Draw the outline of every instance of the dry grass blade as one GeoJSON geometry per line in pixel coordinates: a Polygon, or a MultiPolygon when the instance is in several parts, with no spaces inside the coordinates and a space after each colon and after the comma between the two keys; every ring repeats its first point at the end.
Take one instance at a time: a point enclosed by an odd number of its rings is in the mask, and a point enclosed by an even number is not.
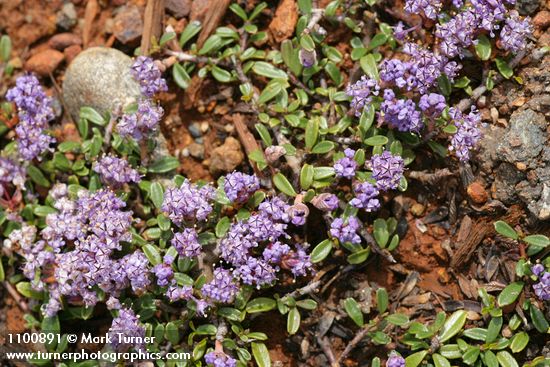
{"type": "Polygon", "coordinates": [[[159,40],[161,36],[163,28],[164,8],[164,0],[148,0],[145,10],[144,17],[144,25],[142,37],[141,42],[141,55],[148,55],[150,50],[151,45],[152,37],[155,37],[155,39],[159,40]]]}

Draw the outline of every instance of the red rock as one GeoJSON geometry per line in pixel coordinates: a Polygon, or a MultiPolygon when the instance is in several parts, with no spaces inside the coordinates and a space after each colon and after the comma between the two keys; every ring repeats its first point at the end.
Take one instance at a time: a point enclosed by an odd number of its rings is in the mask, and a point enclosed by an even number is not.
{"type": "Polygon", "coordinates": [[[138,7],[134,6],[124,6],[115,17],[113,31],[116,38],[123,44],[129,44],[138,41],[143,31],[143,22],[141,14],[138,7]]]}
{"type": "Polygon", "coordinates": [[[538,13],[533,19],[533,25],[537,28],[539,28],[543,30],[549,27],[550,25],[550,11],[543,10],[538,13]]]}
{"type": "Polygon", "coordinates": [[[473,183],[469,185],[467,189],[467,193],[470,198],[473,202],[477,204],[481,204],[485,203],[488,199],[488,194],[484,187],[478,182],[473,182],[473,183]]]}
{"type": "Polygon", "coordinates": [[[52,49],[48,49],[38,53],[33,56],[26,62],[25,67],[27,70],[35,72],[40,75],[46,76],[54,71],[64,59],[64,54],[56,50],[52,49]]]}
{"type": "Polygon", "coordinates": [[[281,42],[291,37],[294,33],[296,25],[298,18],[298,10],[296,2],[293,0],[284,0],[280,2],[280,3],[275,13],[275,16],[269,25],[269,30],[272,35],[277,42],[281,42]]]}
{"type": "Polygon", "coordinates": [[[82,47],[79,45],[73,45],[66,48],[65,47],[64,53],[66,60],[67,64],[70,64],[75,57],[82,51],[82,47]]]}
{"type": "Polygon", "coordinates": [[[186,16],[190,13],[191,7],[191,0],[165,0],[165,8],[178,19],[182,18],[186,16]]]}
{"type": "Polygon", "coordinates": [[[55,35],[48,41],[48,45],[52,48],[61,51],[70,46],[77,45],[82,45],[82,40],[79,36],[72,33],[60,33],[55,35]]]}

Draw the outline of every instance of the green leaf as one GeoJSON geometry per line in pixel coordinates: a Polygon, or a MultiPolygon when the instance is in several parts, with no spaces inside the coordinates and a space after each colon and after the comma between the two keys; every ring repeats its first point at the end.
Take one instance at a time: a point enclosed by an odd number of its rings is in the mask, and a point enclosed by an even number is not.
{"type": "Polygon", "coordinates": [[[529,341],[529,335],[525,332],[520,332],[512,337],[511,341],[510,348],[513,353],[517,353],[520,352],[528,345],[529,341]]]}
{"type": "Polygon", "coordinates": [[[296,302],[296,305],[301,308],[308,310],[314,310],[317,306],[317,302],[311,299],[307,299],[305,300],[301,300],[296,302]]]}
{"type": "Polygon", "coordinates": [[[225,83],[226,83],[230,82],[232,78],[231,73],[215,65],[214,67],[213,65],[211,72],[214,78],[220,82],[225,83]]]}
{"type": "Polygon", "coordinates": [[[164,200],[164,190],[162,186],[159,182],[155,182],[151,184],[150,191],[150,196],[151,200],[155,206],[155,207],[160,209],[164,200]]]}
{"type": "Polygon", "coordinates": [[[324,154],[329,152],[333,150],[335,146],[333,142],[324,140],[318,143],[312,148],[311,152],[315,154],[324,154]]]}
{"type": "Polygon", "coordinates": [[[33,212],[36,216],[41,217],[45,217],[49,214],[56,213],[57,211],[56,209],[52,208],[53,207],[39,205],[34,208],[33,212]]]}
{"type": "Polygon", "coordinates": [[[80,115],[79,115],[81,119],[85,119],[97,125],[101,126],[105,126],[107,123],[106,119],[93,108],[91,107],[81,107],[80,111],[80,115]]]}
{"type": "Polygon", "coordinates": [[[202,27],[200,22],[198,21],[194,21],[190,23],[189,23],[181,34],[179,41],[180,46],[182,47],[192,38],[199,33],[202,27]]]}
{"type": "Polygon", "coordinates": [[[252,353],[254,357],[256,364],[257,362],[258,367],[269,367],[271,366],[271,362],[268,350],[264,343],[260,343],[252,342],[251,345],[252,353]]]}
{"type": "Polygon", "coordinates": [[[175,322],[168,322],[165,327],[165,331],[164,336],[166,340],[170,341],[173,345],[177,345],[179,343],[180,339],[180,335],[178,327],[175,322]]]}
{"type": "Polygon", "coordinates": [[[288,79],[288,74],[281,70],[275,67],[271,64],[263,61],[259,61],[254,63],[252,69],[256,74],[270,78],[275,79],[288,79]]]}
{"type": "Polygon", "coordinates": [[[522,282],[515,282],[510,284],[503,289],[499,295],[497,300],[500,307],[506,306],[511,304],[515,302],[521,293],[523,289],[524,283],[522,282]]]}
{"type": "Polygon", "coordinates": [[[392,324],[397,326],[401,326],[405,325],[409,322],[409,318],[407,315],[399,313],[395,313],[390,315],[386,317],[386,320],[392,324]]]}
{"type": "Polygon", "coordinates": [[[271,100],[277,96],[277,95],[283,91],[283,86],[278,82],[271,82],[273,83],[268,83],[268,84],[263,90],[260,95],[258,99],[258,104],[263,104],[271,100]]]}
{"type": "Polygon", "coordinates": [[[550,245],[550,239],[546,236],[538,234],[534,235],[530,235],[523,238],[522,240],[530,245],[533,245],[540,248],[544,248],[550,245]]]}
{"type": "Polygon", "coordinates": [[[371,78],[377,80],[379,80],[379,75],[376,61],[375,60],[373,54],[368,54],[360,58],[360,65],[364,72],[371,78]]]}
{"type": "Polygon", "coordinates": [[[484,35],[480,35],[475,46],[476,53],[482,61],[483,60],[487,60],[490,58],[492,49],[491,48],[491,43],[489,39],[484,35]]]}
{"type": "Polygon", "coordinates": [[[513,75],[513,71],[512,69],[507,62],[500,58],[497,58],[495,61],[497,68],[501,74],[504,78],[508,79],[513,75]]]}
{"type": "Polygon", "coordinates": [[[165,156],[152,163],[148,168],[148,172],[155,173],[165,173],[173,170],[179,167],[180,163],[178,159],[174,157],[170,156],[165,156]]]}
{"type": "Polygon", "coordinates": [[[463,355],[462,360],[468,365],[473,365],[478,358],[480,354],[480,348],[478,347],[469,347],[463,355]]]}
{"type": "Polygon", "coordinates": [[[364,144],[372,146],[381,146],[387,144],[389,140],[388,139],[386,136],[380,135],[376,135],[369,138],[365,139],[364,144]]]}
{"type": "Polygon", "coordinates": [[[501,317],[493,317],[490,322],[487,331],[487,333],[485,341],[487,343],[491,343],[495,341],[499,335],[503,324],[503,318],[501,317]]]}
{"type": "Polygon", "coordinates": [[[376,292],[377,305],[377,309],[379,313],[383,313],[387,310],[389,302],[389,299],[388,294],[385,288],[379,288],[376,292]]]}
{"type": "Polygon", "coordinates": [[[438,86],[443,95],[448,96],[451,94],[452,88],[451,84],[448,78],[445,74],[443,74],[438,77],[438,86]]]}
{"type": "Polygon", "coordinates": [[[182,66],[178,63],[174,64],[174,65],[172,69],[172,73],[174,80],[179,87],[183,89],[187,89],[191,80],[191,79],[184,67],[182,66]]]}
{"type": "Polygon", "coordinates": [[[155,246],[150,244],[147,244],[142,247],[142,249],[145,255],[149,261],[153,266],[160,264],[162,260],[161,256],[158,250],[155,246]]]}
{"type": "Polygon", "coordinates": [[[35,166],[31,165],[30,164],[27,168],[27,173],[28,175],[34,183],[43,187],[49,187],[50,183],[46,177],[44,175],[40,169],[35,166]]]}
{"type": "Polygon", "coordinates": [[[501,367],[520,367],[515,359],[509,352],[505,351],[499,351],[496,356],[499,363],[501,367]]]}
{"type": "Polygon", "coordinates": [[[309,165],[308,163],[304,164],[301,170],[300,177],[300,185],[303,190],[307,190],[311,185],[313,181],[314,170],[313,166],[309,165]]]}
{"type": "Polygon", "coordinates": [[[0,282],[5,280],[5,273],[2,261],[2,256],[0,253],[0,282]]]}
{"type": "Polygon", "coordinates": [[[488,367],[498,367],[498,361],[495,355],[492,351],[489,350],[484,353],[484,357],[485,365],[488,367]]]}
{"type": "Polygon", "coordinates": [[[9,36],[7,35],[3,35],[0,39],[0,60],[4,62],[4,63],[8,62],[10,57],[12,46],[11,40],[9,36]]]}
{"type": "Polygon", "coordinates": [[[270,134],[267,128],[261,123],[257,123],[256,122],[255,127],[263,142],[266,147],[273,145],[273,142],[270,134]]]}
{"type": "Polygon", "coordinates": [[[206,40],[203,46],[198,53],[200,55],[205,55],[209,53],[217,51],[223,44],[222,38],[218,35],[217,34],[213,34],[206,40]]]}
{"type": "Polygon", "coordinates": [[[425,351],[420,351],[413,354],[409,356],[405,359],[405,366],[408,367],[417,367],[424,359],[428,353],[428,351],[424,350],[425,351]]]}
{"type": "Polygon", "coordinates": [[[307,149],[311,149],[315,144],[317,142],[319,130],[319,121],[316,119],[312,119],[308,121],[305,131],[305,141],[306,147],[307,149]]]}
{"type": "Polygon", "coordinates": [[[453,313],[446,321],[438,336],[440,343],[444,343],[460,332],[466,321],[467,316],[467,312],[463,310],[458,310],[453,313]]]}
{"type": "Polygon", "coordinates": [[[224,217],[220,219],[216,225],[215,229],[215,233],[218,238],[222,237],[226,234],[228,230],[231,225],[231,221],[228,216],[224,216],[224,217]]]}
{"type": "Polygon", "coordinates": [[[239,4],[235,3],[234,3],[229,6],[230,10],[232,11],[243,20],[246,21],[248,20],[248,17],[245,11],[239,4]]]}
{"type": "Polygon", "coordinates": [[[533,304],[531,304],[529,308],[529,310],[532,322],[536,329],[541,333],[548,333],[550,327],[549,324],[541,310],[533,304]]]}
{"type": "Polygon", "coordinates": [[[307,51],[312,52],[315,50],[315,43],[312,37],[308,34],[305,34],[300,37],[300,46],[307,51]]]}
{"type": "Polygon", "coordinates": [[[494,227],[497,233],[498,233],[506,237],[517,240],[518,239],[518,235],[516,231],[504,221],[498,221],[494,223],[494,227]]]}
{"type": "Polygon", "coordinates": [[[451,367],[451,365],[449,361],[446,358],[439,354],[435,353],[432,356],[433,362],[434,360],[435,367],[451,367]]]}
{"type": "Polygon", "coordinates": [[[42,320],[41,327],[41,331],[46,333],[50,333],[59,334],[60,330],[60,323],[57,315],[52,317],[46,317],[42,320]]]}
{"type": "Polygon", "coordinates": [[[481,341],[485,341],[487,337],[487,329],[481,328],[469,328],[471,329],[466,329],[463,334],[465,336],[471,339],[481,341]]]}
{"type": "Polygon", "coordinates": [[[351,298],[347,298],[344,302],[344,307],[349,317],[361,328],[364,324],[364,319],[363,314],[359,305],[356,300],[350,297],[351,298]]]}
{"type": "Polygon", "coordinates": [[[299,9],[303,14],[307,14],[311,13],[312,7],[312,1],[310,0],[299,0],[297,1],[299,9]]]}
{"type": "Polygon", "coordinates": [[[253,313],[266,312],[276,308],[277,304],[275,300],[271,298],[264,297],[260,297],[252,300],[248,302],[246,306],[246,310],[247,312],[252,314],[253,313]]]}
{"type": "Polygon", "coordinates": [[[330,239],[326,239],[317,245],[312,251],[310,255],[310,259],[312,263],[317,263],[325,259],[330,253],[332,249],[333,245],[332,241],[330,239]]]}
{"type": "Polygon", "coordinates": [[[301,316],[299,311],[296,307],[292,307],[289,312],[287,318],[287,330],[290,335],[291,335],[295,334],[298,330],[300,326],[301,320],[301,316]]]}
{"type": "Polygon", "coordinates": [[[369,44],[368,49],[370,51],[386,43],[388,39],[387,35],[386,35],[382,33],[378,33],[372,38],[369,44]]]}
{"type": "Polygon", "coordinates": [[[347,257],[347,259],[348,263],[353,264],[360,264],[366,261],[368,258],[370,254],[370,247],[365,248],[367,249],[360,249],[360,250],[353,253],[347,257]]]}
{"type": "Polygon", "coordinates": [[[294,189],[286,177],[281,173],[277,173],[277,174],[273,176],[273,181],[275,185],[280,191],[289,196],[293,197],[297,195],[294,189]]]}

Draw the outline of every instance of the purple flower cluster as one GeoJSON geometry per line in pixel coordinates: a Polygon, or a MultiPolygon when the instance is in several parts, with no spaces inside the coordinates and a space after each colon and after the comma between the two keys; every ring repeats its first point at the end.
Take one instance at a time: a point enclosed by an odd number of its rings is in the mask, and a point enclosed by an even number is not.
{"type": "Polygon", "coordinates": [[[406,363],[405,364],[405,359],[401,356],[394,352],[392,352],[389,357],[386,363],[386,367],[405,367],[406,363]]]}
{"type": "Polygon", "coordinates": [[[406,43],[403,47],[403,52],[410,56],[409,61],[404,61],[397,59],[384,60],[380,65],[380,76],[381,80],[387,83],[392,84],[402,89],[409,91],[415,90],[423,94],[427,92],[431,87],[435,86],[439,77],[444,74],[452,81],[457,74],[460,67],[455,61],[450,61],[443,55],[430,51],[412,43],[406,43]]]}
{"type": "Polygon", "coordinates": [[[173,283],[172,283],[168,289],[167,288],[166,294],[167,298],[172,302],[175,302],[181,300],[188,300],[193,298],[193,288],[189,286],[186,286],[180,287],[173,283]]]}
{"type": "Polygon", "coordinates": [[[288,269],[292,272],[295,277],[300,276],[306,276],[308,271],[311,271],[312,265],[310,260],[310,256],[306,253],[305,249],[300,245],[296,245],[296,250],[290,252],[282,257],[281,267],[288,269]]]}
{"type": "Polygon", "coordinates": [[[539,282],[533,285],[533,290],[534,288],[535,293],[541,300],[546,301],[550,300],[550,272],[546,271],[543,265],[539,264],[533,266],[532,269],[533,274],[539,278],[539,282]]]}
{"type": "Polygon", "coordinates": [[[442,8],[443,4],[442,0],[407,0],[405,3],[404,10],[409,13],[415,14],[418,13],[423,12],[428,19],[436,20],[438,15],[442,8]]]}
{"type": "Polygon", "coordinates": [[[479,129],[481,121],[481,115],[473,109],[469,114],[465,115],[455,108],[450,108],[449,113],[457,129],[457,131],[451,139],[451,145],[448,150],[454,151],[457,157],[464,162],[470,160],[470,150],[476,146],[481,137],[481,133],[479,129]]]}
{"type": "Polygon", "coordinates": [[[155,265],[152,270],[157,278],[157,285],[161,287],[166,286],[172,282],[173,276],[172,264],[175,258],[169,255],[165,255],[162,263],[155,265]]]}
{"type": "Polygon", "coordinates": [[[339,200],[337,196],[333,194],[327,193],[323,193],[314,197],[311,202],[316,208],[322,211],[327,211],[329,212],[335,210],[339,207],[339,200]]]}
{"type": "Polygon", "coordinates": [[[380,107],[383,114],[383,119],[389,126],[400,131],[407,132],[419,132],[423,126],[421,114],[416,108],[415,103],[409,99],[397,99],[392,89],[384,89],[384,101],[380,107]]]}
{"type": "Polygon", "coordinates": [[[8,185],[12,185],[16,188],[20,190],[24,189],[25,180],[26,176],[26,171],[24,167],[20,165],[15,161],[9,158],[4,157],[0,157],[0,197],[2,197],[7,190],[8,185]]]}
{"type": "Polygon", "coordinates": [[[214,351],[207,353],[205,356],[205,362],[209,365],[213,366],[214,367],[236,367],[236,363],[237,361],[233,358],[222,352],[219,352],[214,351]]]}
{"type": "Polygon", "coordinates": [[[125,159],[119,158],[112,155],[106,155],[94,164],[93,170],[98,173],[103,183],[114,188],[120,188],[125,183],[133,182],[138,183],[141,179],[139,173],[130,166],[129,162],[125,159]]]}
{"type": "Polygon", "coordinates": [[[276,279],[276,275],[279,269],[278,265],[282,265],[287,258],[293,258],[295,262],[285,267],[295,273],[303,273],[312,267],[308,256],[297,247],[296,253],[287,245],[281,243],[279,239],[290,237],[286,232],[289,221],[299,225],[304,222],[307,211],[298,204],[291,207],[278,197],[265,200],[259,205],[258,212],[253,214],[247,220],[240,220],[232,224],[229,230],[220,243],[221,257],[235,268],[233,276],[241,280],[244,284],[260,286],[272,284],[276,279]],[[260,247],[263,243],[267,243],[260,257],[254,254],[254,249],[260,247]],[[301,268],[305,271],[297,270],[301,268]]]}
{"type": "Polygon", "coordinates": [[[216,268],[214,271],[214,277],[212,281],[204,285],[201,291],[204,297],[213,302],[224,303],[231,303],[234,299],[239,290],[239,286],[235,281],[231,272],[222,268],[216,268]]]}
{"type": "Polygon", "coordinates": [[[260,187],[260,183],[258,178],[254,175],[249,175],[239,172],[235,171],[225,176],[224,186],[224,190],[229,200],[233,202],[239,203],[243,203],[247,201],[252,194],[257,191],[260,187]]]}
{"type": "Polygon", "coordinates": [[[145,99],[138,102],[137,111],[132,113],[125,113],[117,124],[117,132],[123,137],[132,137],[137,140],[141,140],[151,135],[151,133],[157,130],[164,111],[160,106],[149,100],[145,99]]]}
{"type": "Polygon", "coordinates": [[[366,77],[368,76],[363,75],[360,80],[353,84],[350,84],[346,89],[346,94],[352,98],[350,105],[352,109],[357,117],[361,116],[364,107],[372,101],[372,96],[377,96],[380,90],[380,86],[376,80],[366,77]]]}
{"type": "Polygon", "coordinates": [[[403,177],[404,167],[404,161],[400,156],[391,154],[389,151],[385,151],[381,154],[377,154],[372,157],[370,161],[370,165],[372,172],[372,178],[376,180],[376,187],[380,190],[385,191],[397,188],[402,177],[403,177]]]}
{"type": "Polygon", "coordinates": [[[359,244],[361,241],[361,239],[357,232],[361,224],[355,216],[351,216],[346,219],[342,218],[337,218],[333,220],[331,224],[330,235],[334,238],[338,239],[340,243],[346,243],[359,244]]]}
{"type": "Polygon", "coordinates": [[[138,56],[131,68],[131,75],[139,82],[141,89],[143,95],[150,98],[159,92],[168,90],[166,82],[162,77],[162,73],[152,58],[144,56],[138,56]]]}
{"type": "Polygon", "coordinates": [[[18,151],[23,159],[30,161],[39,156],[44,152],[50,149],[50,145],[56,141],[53,137],[44,133],[48,126],[48,122],[54,118],[53,110],[51,106],[51,99],[46,95],[35,76],[30,74],[19,77],[16,81],[16,86],[7,91],[6,98],[7,100],[16,104],[18,109],[19,122],[16,128],[18,147],[18,151]]]}
{"type": "Polygon", "coordinates": [[[201,187],[186,180],[179,188],[175,187],[167,188],[164,195],[164,200],[162,206],[162,211],[167,214],[172,221],[177,224],[181,224],[186,221],[205,221],[212,210],[211,202],[215,196],[215,191],[213,187],[209,185],[205,185],[201,187]]]}
{"type": "Polygon", "coordinates": [[[124,341],[135,340],[142,340],[145,336],[145,328],[140,323],[138,318],[133,311],[134,310],[123,308],[118,311],[118,316],[113,319],[109,332],[112,347],[119,352],[125,352],[132,348],[136,350],[145,350],[145,345],[142,343],[129,343],[124,341]],[[119,333],[125,338],[121,340],[119,333]],[[136,339],[132,339],[133,336],[136,339]]]}
{"type": "Polygon", "coordinates": [[[195,229],[191,228],[186,228],[181,232],[175,233],[171,243],[177,251],[180,256],[189,258],[199,256],[201,252],[202,247],[198,239],[198,235],[195,229]]]}
{"type": "Polygon", "coordinates": [[[502,46],[505,50],[516,53],[526,48],[526,39],[533,31],[532,24],[531,26],[530,18],[520,19],[518,12],[514,10],[510,12],[510,16],[506,20],[500,34],[502,46]]]}
{"type": "Polygon", "coordinates": [[[447,106],[447,104],[444,96],[436,93],[430,93],[423,95],[420,99],[419,104],[418,104],[423,113],[430,117],[435,118],[439,117],[443,111],[447,106]]]}
{"type": "MultiPolygon", "coordinates": [[[[47,285],[40,281],[41,269],[47,266],[53,266],[55,282],[47,284],[50,295],[50,299],[44,310],[45,314],[49,316],[55,315],[61,307],[61,295],[71,300],[82,300],[86,306],[94,306],[99,300],[95,288],[98,288],[112,298],[117,298],[121,291],[130,286],[134,292],[142,292],[150,284],[148,262],[144,254],[139,250],[119,258],[113,257],[114,251],[122,249],[122,243],[131,241],[130,229],[132,221],[132,213],[122,210],[126,204],[111,191],[103,189],[92,193],[85,190],[78,191],[78,198],[74,200],[68,199],[66,185],[55,185],[50,195],[58,212],[46,215],[46,226],[41,233],[41,239],[30,246],[22,247],[22,255],[26,258],[25,274],[28,278],[40,282],[34,286],[39,289],[47,285]],[[69,243],[73,245],[65,252],[61,252],[69,243]]],[[[31,239],[31,231],[24,238],[31,239]]]]}
{"type": "Polygon", "coordinates": [[[354,185],[354,189],[355,197],[350,202],[351,205],[357,208],[361,208],[368,212],[372,212],[378,210],[380,207],[380,202],[377,197],[379,194],[379,190],[372,184],[368,182],[362,182],[354,185]]]}
{"type": "Polygon", "coordinates": [[[354,158],[355,152],[353,149],[348,148],[344,150],[344,157],[336,161],[334,165],[334,169],[337,177],[344,177],[350,179],[354,177],[358,165],[354,158]]]}

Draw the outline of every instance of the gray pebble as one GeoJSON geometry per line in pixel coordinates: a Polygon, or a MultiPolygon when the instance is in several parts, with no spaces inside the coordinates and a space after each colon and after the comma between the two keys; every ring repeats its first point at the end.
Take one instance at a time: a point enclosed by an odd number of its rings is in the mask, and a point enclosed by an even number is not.
{"type": "Polygon", "coordinates": [[[94,47],[81,52],[68,67],[63,84],[63,95],[69,111],[74,120],[78,120],[80,108],[84,106],[94,107],[101,115],[118,107],[125,107],[137,101],[141,95],[139,85],[130,74],[130,70],[133,60],[125,54],[115,49],[99,47],[94,47]]]}
{"type": "Polygon", "coordinates": [[[188,129],[190,133],[194,138],[198,138],[202,136],[201,127],[199,123],[195,122],[193,122],[193,123],[189,125],[188,129]]]}
{"type": "Polygon", "coordinates": [[[77,21],[77,14],[76,9],[73,3],[69,2],[64,4],[60,11],[57,12],[56,17],[56,25],[61,28],[65,30],[69,30],[76,25],[77,21]]]}

